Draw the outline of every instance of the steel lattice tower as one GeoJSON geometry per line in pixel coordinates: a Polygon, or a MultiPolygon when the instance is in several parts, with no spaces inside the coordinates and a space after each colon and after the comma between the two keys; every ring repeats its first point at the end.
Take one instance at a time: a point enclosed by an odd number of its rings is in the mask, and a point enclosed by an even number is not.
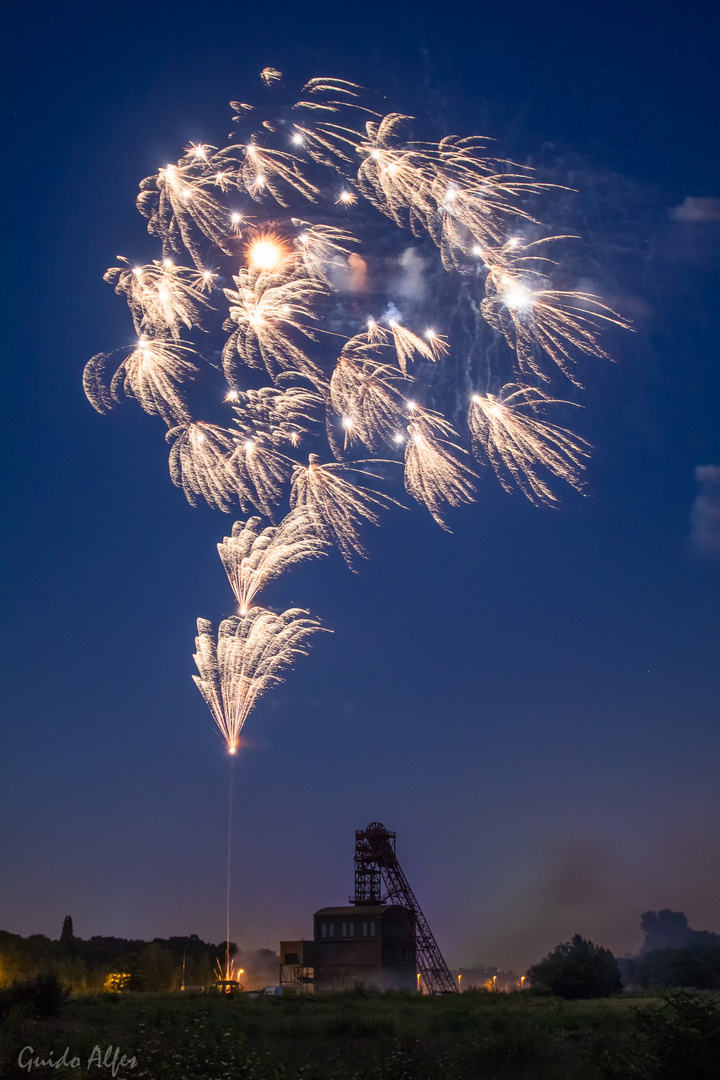
{"type": "Polygon", "coordinates": [[[387,902],[403,906],[411,912],[415,926],[417,963],[428,993],[441,992],[457,992],[457,987],[397,858],[395,850],[396,833],[388,831],[381,823],[373,822],[364,830],[356,830],[355,857],[355,894],[350,901],[357,905],[375,905],[387,902]],[[386,888],[386,897],[382,896],[382,885],[386,888]]]}

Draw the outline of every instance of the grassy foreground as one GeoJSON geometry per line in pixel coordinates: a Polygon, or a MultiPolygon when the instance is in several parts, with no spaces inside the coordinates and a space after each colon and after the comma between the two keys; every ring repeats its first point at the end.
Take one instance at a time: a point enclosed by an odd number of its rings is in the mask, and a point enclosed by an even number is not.
{"type": "Polygon", "coordinates": [[[703,1080],[720,1076],[720,1005],[717,998],[679,993],[668,1000],[625,997],[607,1000],[572,1003],[522,994],[466,994],[439,998],[359,993],[259,999],[150,994],[85,996],[71,999],[57,1018],[38,1019],[16,1008],[7,1015],[0,1032],[0,1075],[8,1080],[24,1077],[119,1078],[126,1080],[480,1080],[680,1080],[703,1080]]]}

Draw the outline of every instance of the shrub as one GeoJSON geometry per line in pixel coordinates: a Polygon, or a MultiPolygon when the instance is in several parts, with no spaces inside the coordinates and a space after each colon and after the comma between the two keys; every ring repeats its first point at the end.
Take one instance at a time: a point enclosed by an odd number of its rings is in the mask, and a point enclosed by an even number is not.
{"type": "Polygon", "coordinates": [[[560,944],[543,960],[528,970],[528,977],[535,988],[547,987],[553,995],[569,999],[582,999],[608,997],[621,992],[622,985],[619,967],[612,953],[608,950],[583,939],[580,935],[575,935],[569,943],[560,944]]]}
{"type": "Polygon", "coordinates": [[[12,1008],[18,1008],[25,1012],[42,1017],[52,1017],[57,1016],[70,993],[69,989],[63,986],[55,974],[50,974],[25,981],[15,982],[8,988],[0,992],[0,1016],[5,1016],[12,1008]]]}

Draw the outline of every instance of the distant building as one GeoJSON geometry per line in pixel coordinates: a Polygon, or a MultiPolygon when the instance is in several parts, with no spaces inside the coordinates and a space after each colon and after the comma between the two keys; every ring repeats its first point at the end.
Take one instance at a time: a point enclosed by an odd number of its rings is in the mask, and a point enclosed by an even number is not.
{"type": "Polygon", "coordinates": [[[414,920],[411,912],[402,905],[371,905],[322,908],[314,914],[314,986],[317,991],[351,989],[357,986],[373,987],[382,990],[417,990],[417,964],[414,920]]]}
{"type": "Polygon", "coordinates": [[[285,989],[300,993],[311,992],[314,987],[314,942],[303,940],[280,941],[280,985],[285,989]]]}

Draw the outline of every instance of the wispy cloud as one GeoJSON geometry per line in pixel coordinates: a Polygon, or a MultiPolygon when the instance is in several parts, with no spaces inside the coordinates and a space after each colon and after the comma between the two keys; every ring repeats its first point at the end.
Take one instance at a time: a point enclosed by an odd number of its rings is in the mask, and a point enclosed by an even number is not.
{"type": "Polygon", "coordinates": [[[683,223],[720,223],[720,199],[709,197],[699,197],[687,196],[681,204],[670,211],[670,216],[672,220],[683,223]]]}
{"type": "Polygon", "coordinates": [[[720,465],[704,465],[695,468],[695,478],[699,488],[691,510],[691,543],[696,550],[705,554],[720,555],[720,465]]]}

